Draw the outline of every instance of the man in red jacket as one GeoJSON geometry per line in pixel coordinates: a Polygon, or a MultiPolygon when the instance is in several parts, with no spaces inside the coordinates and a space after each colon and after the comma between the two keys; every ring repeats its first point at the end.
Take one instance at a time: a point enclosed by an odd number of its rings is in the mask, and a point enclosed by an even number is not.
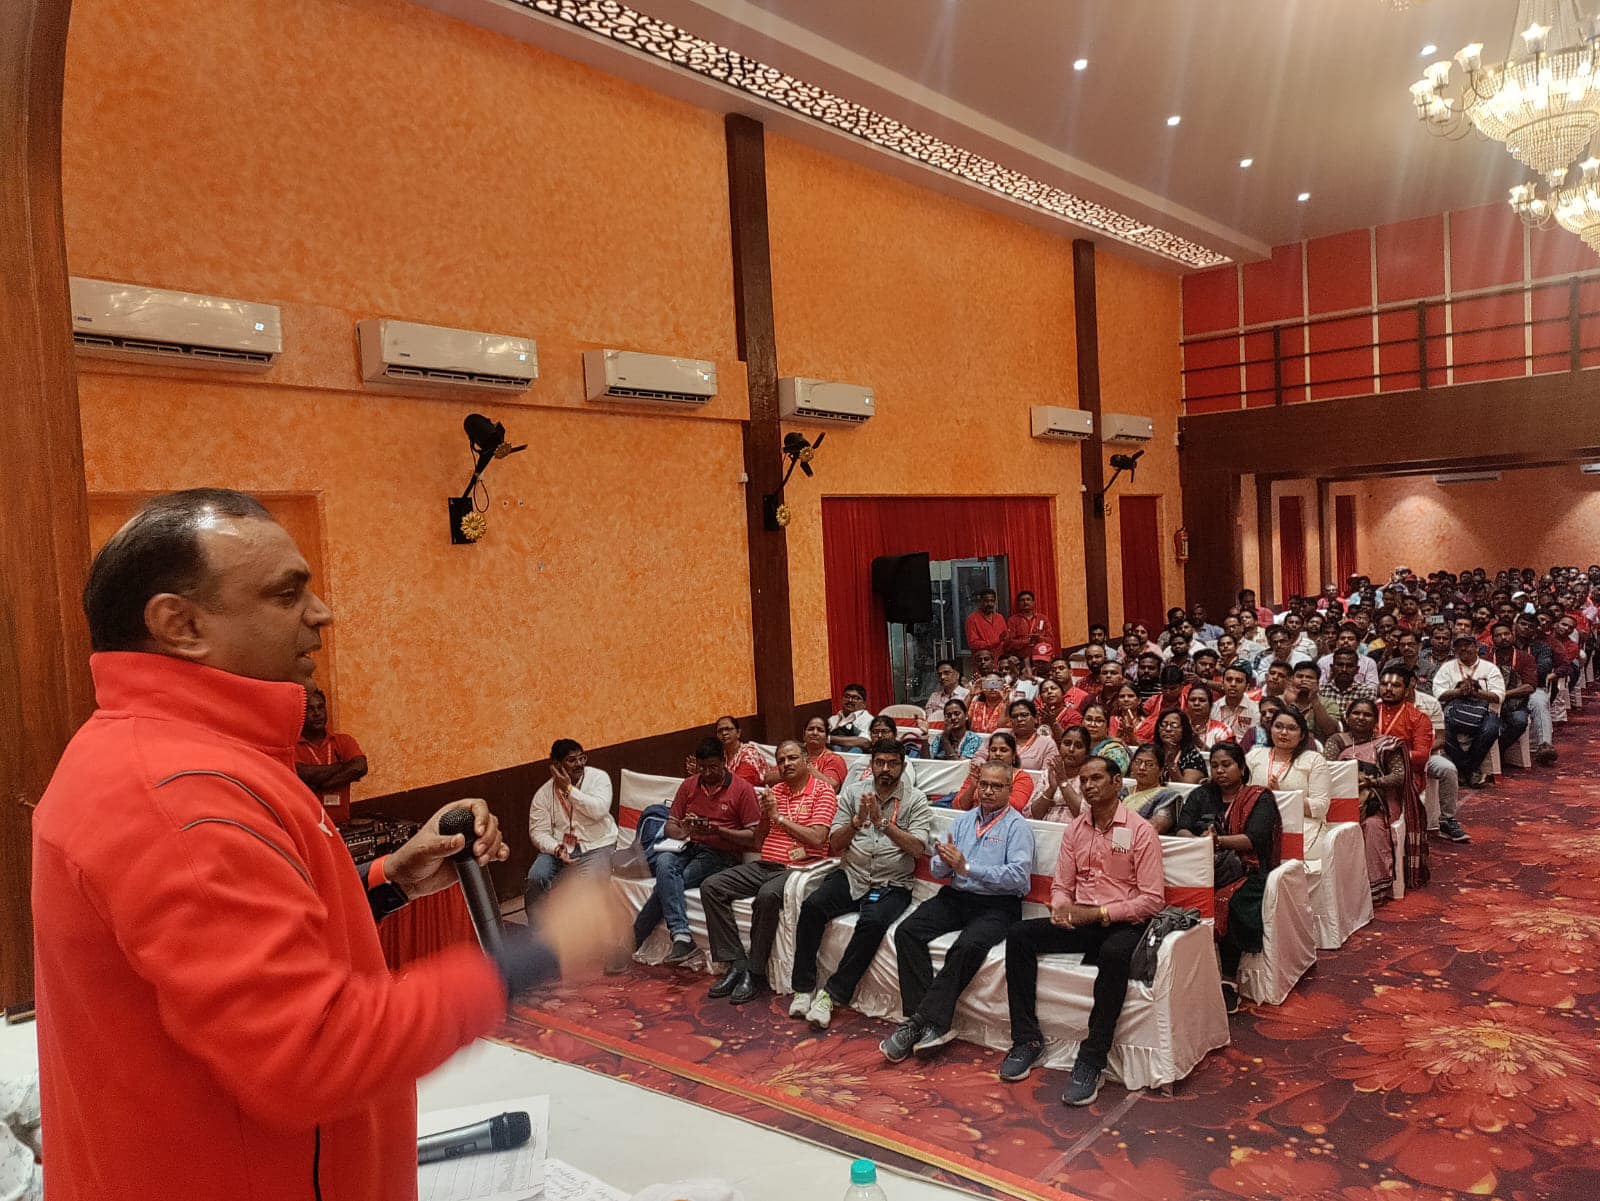
{"type": "MultiPolygon", "coordinates": [[[[98,710],[70,742],[34,818],[33,898],[41,1091],[52,1201],[284,1198],[379,1201],[416,1197],[415,1080],[502,1021],[508,996],[604,953],[596,940],[614,939],[612,910],[581,885],[497,961],[461,945],[390,976],[381,954],[374,917],[454,882],[450,858],[464,840],[440,836],[437,815],[401,850],[359,869],[292,766],[313,659],[332,613],[309,588],[310,572],[290,537],[253,498],[220,489],[157,497],[98,553],[85,591],[98,710]]],[[[475,799],[474,811],[478,863],[506,857],[495,818],[475,799]]]]}

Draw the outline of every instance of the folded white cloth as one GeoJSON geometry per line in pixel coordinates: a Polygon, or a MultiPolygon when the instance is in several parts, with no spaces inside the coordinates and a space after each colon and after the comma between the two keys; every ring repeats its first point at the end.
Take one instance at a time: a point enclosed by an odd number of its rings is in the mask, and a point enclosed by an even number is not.
{"type": "Polygon", "coordinates": [[[34,1151],[17,1138],[8,1124],[0,1123],[0,1201],[42,1201],[43,1193],[42,1168],[35,1160],[34,1151]]]}
{"type": "Polygon", "coordinates": [[[688,840],[682,839],[668,839],[664,838],[656,842],[651,850],[656,853],[677,853],[683,851],[689,844],[688,840]]]}

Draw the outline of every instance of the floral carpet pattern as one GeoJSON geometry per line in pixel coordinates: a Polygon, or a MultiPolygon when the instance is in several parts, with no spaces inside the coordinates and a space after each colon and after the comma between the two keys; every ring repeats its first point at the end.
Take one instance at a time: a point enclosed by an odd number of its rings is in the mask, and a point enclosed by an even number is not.
{"type": "Polygon", "coordinates": [[[709,978],[644,968],[518,1009],[503,1033],[514,1045],[989,1196],[1114,1201],[1453,1201],[1589,1201],[1600,1196],[1600,743],[1600,704],[1562,726],[1557,768],[1504,776],[1493,789],[1462,793],[1461,818],[1475,838],[1471,846],[1432,843],[1433,883],[1386,907],[1338,952],[1326,952],[1284,1005],[1243,1011],[1233,1021],[1233,1045],[1213,1054],[1169,1096],[1107,1086],[1088,1110],[1060,1105],[1066,1074],[1046,1070],[1013,1087],[996,1081],[999,1053],[957,1042],[933,1062],[885,1063],[875,1048],[890,1026],[841,1009],[822,1038],[786,1015],[786,998],[736,1007],[704,998],[709,978]]]}

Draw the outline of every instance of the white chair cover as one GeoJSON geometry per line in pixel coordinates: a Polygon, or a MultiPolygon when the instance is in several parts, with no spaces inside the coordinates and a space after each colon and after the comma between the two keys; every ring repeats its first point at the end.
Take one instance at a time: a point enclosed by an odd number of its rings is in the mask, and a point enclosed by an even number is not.
{"type": "Polygon", "coordinates": [[[1322,843],[1323,855],[1315,866],[1307,862],[1309,887],[1318,948],[1336,950],[1356,931],[1371,921],[1373,914],[1371,890],[1367,872],[1364,839],[1359,826],[1359,768],[1354,761],[1330,761],[1330,809],[1322,843]]]}

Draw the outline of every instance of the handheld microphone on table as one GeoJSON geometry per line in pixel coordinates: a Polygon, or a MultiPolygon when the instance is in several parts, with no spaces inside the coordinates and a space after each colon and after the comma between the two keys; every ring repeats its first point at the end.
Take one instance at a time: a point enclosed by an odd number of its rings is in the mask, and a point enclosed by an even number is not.
{"type": "Polygon", "coordinates": [[[513,1149],[526,1143],[531,1137],[531,1119],[526,1111],[511,1111],[474,1124],[419,1137],[418,1142],[418,1161],[419,1165],[471,1155],[513,1149]]]}
{"type": "Polygon", "coordinates": [[[462,848],[452,856],[464,899],[481,946],[485,952],[502,963],[505,957],[504,936],[497,899],[493,885],[483,867],[476,862],[471,849],[476,838],[474,818],[471,809],[459,808],[445,812],[439,823],[440,833],[446,836],[463,835],[465,840],[462,848]]]}

